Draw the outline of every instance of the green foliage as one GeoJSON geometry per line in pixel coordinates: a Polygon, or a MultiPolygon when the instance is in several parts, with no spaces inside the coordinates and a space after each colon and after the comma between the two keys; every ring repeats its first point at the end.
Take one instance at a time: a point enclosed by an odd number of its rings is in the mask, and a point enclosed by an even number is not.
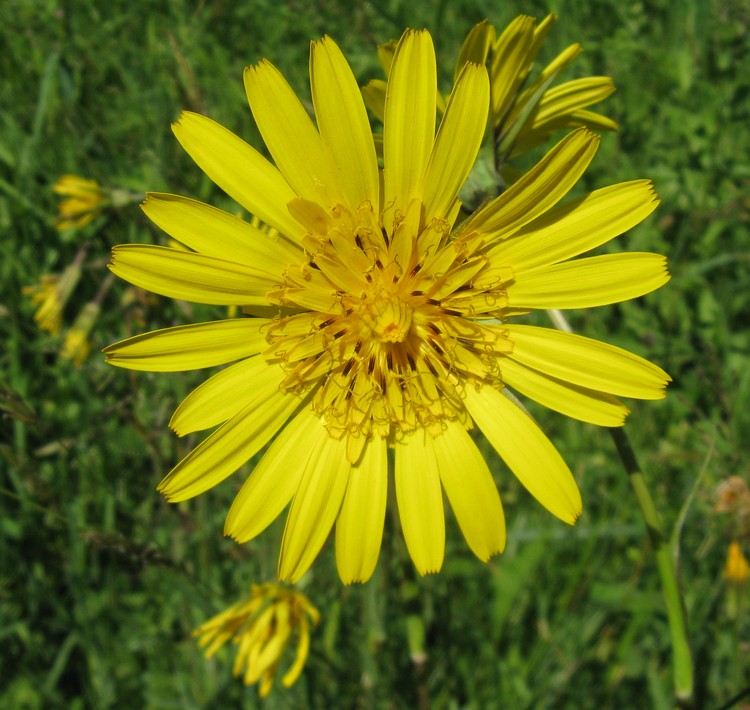
{"type": "MultiPolygon", "coordinates": [[[[273,579],[282,523],[241,548],[222,537],[223,515],[248,469],[194,501],[170,507],[153,488],[195,441],[179,441],[167,429],[170,413],[202,375],[157,375],[110,369],[96,352],[79,368],[59,359],[60,340],[39,332],[21,288],[71,263],[81,244],[90,240],[90,260],[63,320],[69,324],[103,281],[108,248],[115,243],[164,240],[134,206],[99,218],[77,232],[58,236],[53,225],[56,204],[49,186],[67,171],[133,190],[167,190],[236,209],[184,155],[168,129],[181,108],[204,112],[259,146],[242,91],[242,67],[268,56],[305,97],[309,40],[327,33],[338,39],[362,82],[380,74],[374,47],[410,26],[428,26],[436,38],[443,88],[449,83],[459,42],[474,23],[487,16],[500,27],[520,12],[561,15],[541,55],[544,60],[575,40],[587,50],[566,76],[612,75],[619,90],[603,109],[622,125],[619,134],[607,135],[585,185],[590,188],[641,177],[652,177],[664,203],[652,219],[618,241],[627,249],[668,253],[674,279],[667,287],[636,302],[570,315],[575,329],[634,350],[665,367],[675,379],[665,402],[635,404],[628,428],[669,529],[702,473],[683,526],[680,563],[695,653],[698,702],[704,707],[717,706],[750,683],[746,653],[748,620],[725,615],[722,570],[727,543],[725,519],[713,511],[715,485],[730,475],[748,476],[750,416],[750,253],[748,152],[750,148],[750,10],[743,0],[672,3],[662,0],[498,4],[484,0],[414,4],[399,0],[365,2],[245,2],[9,0],[0,12],[0,234],[0,661],[0,706],[24,708],[146,708],[260,707],[256,691],[231,678],[230,650],[206,663],[191,636],[192,628],[235,600],[251,583],[273,579]]],[[[388,520],[378,572],[366,587],[341,588],[329,544],[306,581],[305,591],[323,614],[306,671],[293,689],[274,688],[266,707],[415,707],[429,698],[435,708],[671,707],[669,638],[653,558],[625,476],[606,432],[532,408],[579,480],[587,510],[576,528],[566,528],[542,511],[491,454],[509,521],[508,550],[485,567],[471,556],[452,522],[444,572],[419,579],[408,562],[395,515],[388,520]]],[[[211,317],[219,311],[136,298],[118,282],[107,294],[92,337],[94,350],[135,332],[211,317]]]]}

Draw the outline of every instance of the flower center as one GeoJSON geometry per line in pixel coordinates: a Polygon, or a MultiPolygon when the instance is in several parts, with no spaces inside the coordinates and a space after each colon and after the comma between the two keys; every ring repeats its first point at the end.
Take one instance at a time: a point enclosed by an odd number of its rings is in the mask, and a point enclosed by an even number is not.
{"type": "Polygon", "coordinates": [[[384,342],[393,343],[404,342],[408,336],[412,325],[412,308],[395,294],[384,292],[380,292],[373,295],[368,295],[365,299],[360,312],[363,320],[375,336],[384,342]]]}
{"type": "Polygon", "coordinates": [[[329,213],[309,202],[290,202],[290,209],[309,232],[303,240],[308,261],[287,266],[283,285],[268,297],[292,312],[269,325],[267,335],[269,347],[263,353],[267,359],[278,362],[286,374],[281,383],[282,390],[311,397],[311,407],[323,418],[331,437],[347,437],[347,456],[355,463],[369,437],[397,437],[421,427],[438,436],[445,420],[466,420],[462,392],[466,383],[501,386],[497,357],[511,348],[501,329],[483,320],[503,318],[507,300],[505,285],[513,276],[512,271],[488,267],[488,258],[480,251],[481,235],[472,233],[459,240],[450,239],[442,222],[420,227],[403,219],[388,234],[369,209],[356,214],[339,207],[329,213]]]}

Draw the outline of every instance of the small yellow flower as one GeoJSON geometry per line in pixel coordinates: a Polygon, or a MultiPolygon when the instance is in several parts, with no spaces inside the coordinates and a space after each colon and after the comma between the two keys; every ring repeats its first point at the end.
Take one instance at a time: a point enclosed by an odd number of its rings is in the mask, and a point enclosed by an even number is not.
{"type": "Polygon", "coordinates": [[[38,307],[34,317],[39,328],[48,332],[55,336],[59,334],[61,326],[63,309],[79,280],[81,275],[81,259],[77,259],[60,274],[44,274],[37,284],[23,288],[23,293],[30,297],[32,304],[38,307]]]}
{"type": "Polygon", "coordinates": [[[724,572],[724,577],[727,582],[737,585],[743,585],[747,580],[750,570],[750,566],[742,551],[740,544],[736,541],[732,541],[729,545],[727,559],[724,572]]]}
{"type": "Polygon", "coordinates": [[[491,85],[491,111],[496,147],[500,154],[500,162],[513,158],[543,143],[556,131],[585,127],[594,130],[617,130],[617,123],[603,115],[589,111],[586,107],[604,100],[616,90],[611,78],[604,76],[596,76],[577,79],[552,87],[552,82],[583,52],[579,43],[571,44],[542,69],[538,77],[528,84],[529,78],[546,35],[557,18],[551,13],[538,25],[533,17],[519,15],[495,40],[496,30],[486,21],[475,26],[462,47],[456,67],[456,73],[466,61],[478,61],[484,58],[490,73],[491,85]]]}
{"type": "Polygon", "coordinates": [[[213,656],[220,647],[230,639],[239,646],[233,670],[234,676],[242,676],[246,685],[259,683],[259,693],[263,698],[270,692],[282,657],[287,647],[291,645],[296,637],[296,658],[282,678],[282,684],[289,688],[298,678],[308,657],[310,642],[310,623],[317,624],[319,620],[319,612],[302,593],[288,587],[272,583],[252,586],[249,598],[235,604],[211,619],[194,631],[194,636],[200,636],[199,646],[205,649],[206,658],[213,656]]]}
{"type": "Polygon", "coordinates": [[[56,228],[60,231],[81,227],[89,223],[109,202],[108,193],[98,182],[73,175],[64,175],[53,185],[52,190],[57,194],[66,197],[60,203],[58,216],[56,220],[56,228]]]}
{"type": "MultiPolygon", "coordinates": [[[[581,127],[599,131],[618,129],[615,121],[585,108],[605,99],[616,90],[611,78],[602,76],[587,77],[552,86],[560,73],[569,67],[583,50],[578,42],[570,45],[546,66],[533,82],[528,81],[544,39],[557,17],[551,13],[538,25],[533,17],[522,15],[513,20],[499,36],[494,26],[485,20],[476,25],[465,38],[456,62],[454,76],[456,82],[467,62],[486,65],[490,79],[490,102],[496,166],[499,170],[505,162],[545,142],[554,132],[581,127]]],[[[375,79],[361,89],[369,107],[382,122],[384,116],[386,81],[375,79]]],[[[387,75],[390,71],[397,43],[392,41],[378,47],[378,56],[387,75]]],[[[437,107],[441,113],[445,108],[445,98],[437,94],[437,107]]]]}
{"type": "Polygon", "coordinates": [[[90,302],[84,306],[70,329],[66,335],[64,344],[60,353],[62,359],[73,361],[76,366],[80,366],[88,357],[90,349],[89,335],[101,311],[100,306],[95,302],[90,302]]]}

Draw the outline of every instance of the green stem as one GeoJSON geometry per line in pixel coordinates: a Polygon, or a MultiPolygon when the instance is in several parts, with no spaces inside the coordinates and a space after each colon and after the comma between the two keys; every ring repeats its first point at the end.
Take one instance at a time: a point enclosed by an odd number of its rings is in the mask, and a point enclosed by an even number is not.
{"type": "MultiPolygon", "coordinates": [[[[674,690],[678,706],[682,708],[694,708],[694,692],[693,664],[688,634],[685,607],[677,577],[676,562],[672,557],[668,536],[665,535],[662,523],[631,444],[624,429],[613,427],[609,431],[625,469],[647,529],[654,551],[670,630],[673,655],[674,690]]],[[[555,327],[566,332],[572,332],[572,328],[559,310],[550,310],[548,313],[555,327]]]]}
{"type": "Polygon", "coordinates": [[[693,665],[688,635],[685,609],[675,568],[672,558],[668,538],[665,536],[660,518],[630,442],[624,429],[620,428],[611,428],[609,430],[627,474],[654,549],[671,636],[673,654],[674,688],[679,707],[688,708],[693,707],[693,665]]]}

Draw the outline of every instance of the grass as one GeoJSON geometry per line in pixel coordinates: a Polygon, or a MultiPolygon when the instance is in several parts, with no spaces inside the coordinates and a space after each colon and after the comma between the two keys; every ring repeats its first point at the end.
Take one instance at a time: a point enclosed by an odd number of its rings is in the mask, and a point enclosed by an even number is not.
{"type": "MultiPolygon", "coordinates": [[[[574,40],[587,49],[568,76],[613,75],[619,90],[605,108],[622,126],[618,135],[608,135],[585,181],[588,188],[641,177],[653,178],[664,203],[654,217],[619,241],[628,249],[668,253],[673,279],[666,288],[629,304],[570,314],[576,330],[628,348],[664,366],[675,379],[666,401],[634,405],[628,428],[669,531],[693,489],[696,493],[682,524],[680,566],[695,658],[697,707],[715,709],[749,684],[747,616],[729,617],[722,574],[728,539],[727,517],[714,512],[715,486],[732,474],[748,478],[750,415],[750,278],[748,78],[750,11],[742,0],[621,3],[612,0],[520,2],[497,9],[487,0],[423,3],[394,0],[349,5],[335,2],[123,2],[10,0],[0,12],[0,79],[4,106],[0,116],[0,386],[0,665],[0,706],[22,708],[413,707],[427,695],[435,708],[672,708],[669,636],[653,556],[626,479],[607,433],[537,408],[533,411],[566,458],[582,488],[586,514],[572,530],[552,520],[492,458],[509,520],[508,550],[486,566],[472,558],[451,521],[444,572],[420,579],[411,568],[395,520],[388,518],[379,571],[366,587],[341,588],[329,544],[306,582],[305,591],[323,613],[305,674],[291,690],[276,688],[264,703],[232,677],[229,651],[206,663],[191,637],[192,628],[233,601],[250,583],[272,579],[282,527],[278,523],[259,540],[240,547],[222,537],[223,516],[243,474],[191,502],[170,507],[153,490],[163,475],[195,443],[174,438],[165,426],[175,406],[202,375],[133,374],[105,366],[97,352],[79,369],[57,357],[61,341],[38,331],[22,287],[66,266],[86,239],[91,243],[87,269],[64,317],[69,325],[103,280],[108,248],[120,242],[164,240],[134,206],[100,218],[80,231],[59,236],[52,224],[57,205],[49,186],[63,173],[71,172],[134,190],[165,190],[235,209],[183,154],[168,127],[182,108],[204,112],[259,146],[243,97],[242,67],[268,56],[301,94],[306,93],[308,41],[325,33],[337,38],[362,81],[379,74],[374,47],[410,26],[428,26],[436,38],[443,86],[450,80],[454,53],[473,23],[487,16],[500,27],[518,13],[561,15],[545,47],[546,59],[574,40]],[[427,661],[421,670],[409,657],[409,632],[424,631],[427,661]]],[[[208,317],[216,311],[137,296],[119,282],[109,292],[92,338],[95,349],[129,334],[208,317]]]]}

